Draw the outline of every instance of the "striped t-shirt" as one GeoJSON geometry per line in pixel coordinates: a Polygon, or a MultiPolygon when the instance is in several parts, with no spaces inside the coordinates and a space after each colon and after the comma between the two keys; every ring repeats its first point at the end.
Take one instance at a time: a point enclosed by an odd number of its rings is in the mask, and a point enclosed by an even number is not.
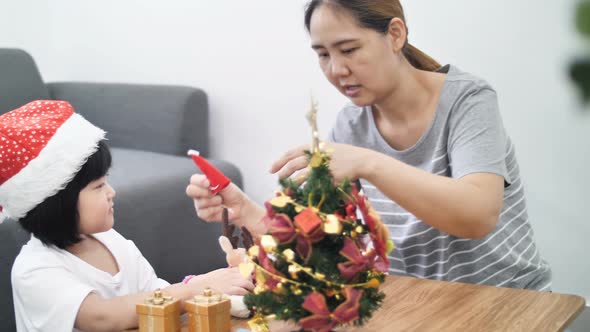
{"type": "MultiPolygon", "coordinates": [[[[380,134],[375,124],[371,107],[346,106],[339,114],[329,139],[334,142],[350,144],[378,151],[410,165],[438,175],[457,178],[473,173],[481,172],[498,174],[505,179],[503,207],[495,229],[482,239],[458,238],[430,226],[409,213],[382,193],[373,185],[365,180],[360,180],[364,193],[388,227],[396,248],[390,255],[390,273],[431,279],[550,291],[551,281],[551,270],[540,254],[534,240],[534,234],[528,219],[524,188],[515,154],[514,146],[506,133],[499,113],[496,93],[488,83],[470,74],[462,72],[453,66],[446,66],[440,70],[447,73],[436,112],[430,126],[413,147],[402,151],[392,148],[380,134]]],[[[409,191],[413,188],[399,188],[409,191]]]]}

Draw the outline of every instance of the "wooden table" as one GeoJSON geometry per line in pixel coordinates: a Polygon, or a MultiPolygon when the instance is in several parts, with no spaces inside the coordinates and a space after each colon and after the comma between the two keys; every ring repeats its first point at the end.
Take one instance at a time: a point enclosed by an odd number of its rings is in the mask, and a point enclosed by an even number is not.
{"type": "MultiPolygon", "coordinates": [[[[385,331],[534,331],[561,331],[570,324],[584,308],[585,301],[581,296],[505,288],[419,279],[407,277],[388,276],[381,289],[387,294],[382,307],[366,325],[361,328],[341,328],[337,331],[366,331],[370,332],[385,331]]],[[[269,325],[272,332],[284,332],[297,330],[296,328],[279,321],[272,321],[269,325]]],[[[240,328],[248,329],[247,320],[232,319],[232,331],[236,331],[240,328]]],[[[189,330],[183,327],[183,332],[189,330]]]]}

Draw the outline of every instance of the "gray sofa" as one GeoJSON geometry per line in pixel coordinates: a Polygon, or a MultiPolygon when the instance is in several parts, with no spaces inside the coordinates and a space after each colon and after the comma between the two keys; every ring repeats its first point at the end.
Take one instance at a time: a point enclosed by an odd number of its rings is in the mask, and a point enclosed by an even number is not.
{"type": "MultiPolygon", "coordinates": [[[[154,268],[159,276],[173,283],[181,280],[185,275],[202,273],[224,266],[225,262],[216,242],[222,230],[218,224],[207,224],[197,219],[192,202],[185,194],[185,189],[191,174],[197,172],[197,168],[185,154],[189,148],[197,149],[206,157],[209,151],[208,108],[207,95],[201,90],[189,87],[169,86],[89,83],[44,83],[32,57],[23,50],[11,49],[0,49],[0,115],[36,99],[68,100],[79,113],[98,126],[106,130],[113,156],[113,167],[110,173],[110,181],[117,193],[115,200],[115,229],[129,239],[133,240],[154,268]]],[[[9,221],[0,225],[0,331],[10,331],[15,329],[10,278],[12,264],[21,247],[28,239],[29,235],[22,231],[17,223],[9,221]]],[[[213,159],[212,163],[241,187],[242,181],[240,171],[229,162],[213,159]]]]}

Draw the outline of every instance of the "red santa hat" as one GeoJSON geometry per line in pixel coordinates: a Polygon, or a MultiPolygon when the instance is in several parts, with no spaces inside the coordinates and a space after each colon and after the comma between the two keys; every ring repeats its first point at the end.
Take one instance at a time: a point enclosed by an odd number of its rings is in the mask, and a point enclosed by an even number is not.
{"type": "Polygon", "coordinates": [[[208,179],[210,183],[210,189],[214,195],[222,190],[229,185],[231,181],[219,170],[209,163],[205,158],[201,157],[198,151],[194,150],[189,150],[187,154],[191,157],[196,165],[200,168],[203,173],[208,179]]]}
{"type": "Polygon", "coordinates": [[[67,185],[98,147],[98,142],[104,139],[105,132],[92,124],[76,113],[68,102],[47,100],[49,101],[35,101],[0,116],[0,222],[7,218],[20,219],[47,198],[53,196],[67,185]]]}

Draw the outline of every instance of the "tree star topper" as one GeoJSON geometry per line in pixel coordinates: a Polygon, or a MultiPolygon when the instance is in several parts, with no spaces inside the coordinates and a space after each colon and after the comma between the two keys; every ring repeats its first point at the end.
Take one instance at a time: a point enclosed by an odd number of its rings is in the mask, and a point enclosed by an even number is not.
{"type": "Polygon", "coordinates": [[[311,95],[310,102],[310,109],[306,116],[312,130],[312,147],[311,152],[316,153],[320,151],[319,142],[319,134],[317,124],[317,103],[311,95]]]}

